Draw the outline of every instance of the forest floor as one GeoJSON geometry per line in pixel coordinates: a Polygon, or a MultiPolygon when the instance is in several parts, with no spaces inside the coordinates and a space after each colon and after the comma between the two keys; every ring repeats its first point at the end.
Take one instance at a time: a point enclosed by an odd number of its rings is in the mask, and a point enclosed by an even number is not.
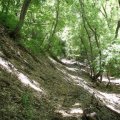
{"type": "Polygon", "coordinates": [[[119,112],[120,108],[120,95],[118,94],[119,88],[114,95],[114,89],[109,88],[105,89],[106,87],[103,86],[104,90],[101,90],[101,86],[97,88],[95,84],[91,83],[88,76],[83,71],[79,65],[71,64],[71,62],[68,66],[68,62],[66,65],[59,63],[52,58],[47,55],[42,54],[37,57],[33,55],[23,47],[17,43],[16,43],[4,34],[1,34],[0,37],[0,109],[0,119],[3,120],[82,120],[83,110],[86,108],[90,108],[90,112],[96,112],[100,120],[120,120],[120,116],[119,112]],[[107,90],[109,93],[106,93],[107,90]]]}
{"type": "Polygon", "coordinates": [[[107,107],[119,113],[120,113],[120,93],[119,95],[120,91],[120,79],[114,78],[114,80],[110,80],[110,84],[108,87],[107,85],[109,82],[109,81],[104,75],[102,82],[97,83],[93,83],[88,76],[83,73],[83,71],[87,73],[87,70],[84,68],[87,67],[83,64],[79,62],[75,61],[74,62],[70,60],[62,59],[64,60],[62,60],[65,65],[66,63],[66,67],[69,71],[73,71],[71,73],[73,74],[69,74],[73,79],[73,80],[77,85],[82,87],[89,92],[95,96],[93,97],[95,97],[105,104],[107,107]],[[81,70],[82,69],[84,70],[81,70]],[[87,77],[89,78],[86,78],[87,77]]]}

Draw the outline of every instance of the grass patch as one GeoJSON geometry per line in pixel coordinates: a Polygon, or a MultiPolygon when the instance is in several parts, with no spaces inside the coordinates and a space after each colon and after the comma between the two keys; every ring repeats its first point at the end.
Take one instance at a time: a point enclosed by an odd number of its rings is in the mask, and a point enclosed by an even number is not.
{"type": "Polygon", "coordinates": [[[11,74],[6,73],[6,71],[5,71],[0,68],[0,109],[0,119],[5,120],[38,120],[43,119],[43,120],[47,119],[51,117],[53,112],[53,108],[46,98],[44,97],[40,99],[36,98],[33,91],[28,87],[23,86],[20,82],[16,77],[11,75],[11,74]]]}

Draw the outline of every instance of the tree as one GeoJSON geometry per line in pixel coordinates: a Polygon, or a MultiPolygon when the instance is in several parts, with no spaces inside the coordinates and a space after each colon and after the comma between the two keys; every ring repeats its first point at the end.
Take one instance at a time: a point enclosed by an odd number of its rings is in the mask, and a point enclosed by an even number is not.
{"type": "Polygon", "coordinates": [[[19,34],[22,27],[23,26],[25,17],[30,4],[31,0],[24,0],[21,10],[20,17],[18,22],[15,28],[10,34],[11,37],[16,38],[18,34],[19,34]]]}
{"type": "Polygon", "coordinates": [[[50,50],[52,46],[51,47],[52,41],[52,40],[56,31],[57,25],[58,25],[59,17],[59,8],[60,2],[61,1],[57,0],[56,7],[56,14],[55,21],[52,26],[51,32],[49,37],[48,42],[47,50],[49,51],[50,50]]]}

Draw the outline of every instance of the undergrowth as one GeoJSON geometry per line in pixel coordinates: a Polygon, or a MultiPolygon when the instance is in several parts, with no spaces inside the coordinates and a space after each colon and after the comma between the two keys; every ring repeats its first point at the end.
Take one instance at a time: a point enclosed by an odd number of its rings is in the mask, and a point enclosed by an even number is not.
{"type": "Polygon", "coordinates": [[[4,25],[6,27],[8,31],[11,31],[15,28],[18,21],[15,16],[11,14],[7,14],[7,15],[4,13],[0,13],[0,24],[4,25]]]}

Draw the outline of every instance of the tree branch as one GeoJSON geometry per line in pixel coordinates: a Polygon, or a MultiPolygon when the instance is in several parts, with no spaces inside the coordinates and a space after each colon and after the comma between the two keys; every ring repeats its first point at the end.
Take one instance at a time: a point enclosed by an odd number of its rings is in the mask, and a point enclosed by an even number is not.
{"type": "Polygon", "coordinates": [[[118,36],[118,34],[120,26],[120,20],[118,20],[118,21],[115,33],[115,40],[118,36]]]}

